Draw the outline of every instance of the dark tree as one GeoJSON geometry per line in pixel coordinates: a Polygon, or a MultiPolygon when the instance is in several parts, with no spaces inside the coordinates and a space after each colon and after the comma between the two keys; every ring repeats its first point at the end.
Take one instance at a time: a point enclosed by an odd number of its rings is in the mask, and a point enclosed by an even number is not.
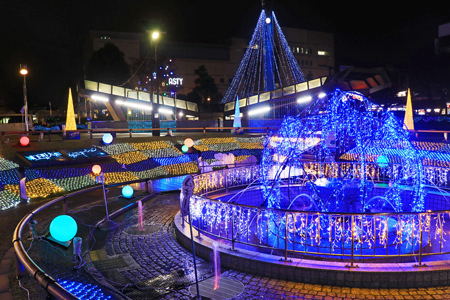
{"type": "Polygon", "coordinates": [[[187,101],[196,103],[201,104],[202,102],[202,98],[198,93],[194,92],[191,92],[187,94],[186,99],[187,101]]]}
{"type": "Polygon", "coordinates": [[[429,106],[434,106],[435,108],[446,109],[446,104],[449,100],[450,82],[450,56],[440,54],[442,55],[424,55],[413,58],[413,62],[410,63],[408,70],[411,89],[420,95],[421,100],[425,100],[429,106]]]}
{"type": "Polygon", "coordinates": [[[209,97],[212,104],[213,103],[220,103],[222,96],[218,91],[218,88],[214,80],[208,73],[207,68],[203,65],[193,72],[199,77],[195,81],[196,86],[193,90],[193,92],[199,94],[202,99],[202,103],[207,103],[209,97]]]}
{"type": "Polygon", "coordinates": [[[87,65],[86,79],[103,83],[120,86],[126,82],[130,77],[130,68],[124,58],[124,54],[117,46],[112,43],[107,43],[104,47],[96,51],[94,51],[87,65]]]}

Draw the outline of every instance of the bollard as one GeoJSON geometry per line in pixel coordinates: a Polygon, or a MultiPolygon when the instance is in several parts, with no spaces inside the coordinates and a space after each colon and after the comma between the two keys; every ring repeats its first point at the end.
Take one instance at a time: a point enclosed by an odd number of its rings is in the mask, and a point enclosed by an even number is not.
{"type": "Polygon", "coordinates": [[[350,265],[346,265],[347,268],[358,268],[358,266],[356,265],[354,265],[354,228],[355,226],[354,221],[354,217],[352,214],[351,219],[351,263],[350,265]]]}
{"type": "Polygon", "coordinates": [[[235,212],[234,208],[232,208],[232,212],[231,229],[231,234],[232,246],[231,250],[235,251],[235,247],[234,230],[235,216],[235,212]]]}
{"type": "Polygon", "coordinates": [[[63,206],[62,204],[63,209],[63,213],[64,215],[68,215],[68,205],[66,197],[63,201],[63,206]]]}
{"type": "Polygon", "coordinates": [[[20,278],[26,274],[24,265],[21,262],[18,257],[16,252],[14,252],[15,259],[16,277],[18,279],[20,278]]]}
{"type": "Polygon", "coordinates": [[[284,261],[287,262],[288,260],[288,214],[286,211],[285,220],[285,256],[284,261]]]}
{"type": "Polygon", "coordinates": [[[423,215],[419,214],[419,226],[420,232],[419,249],[419,264],[414,265],[414,267],[427,267],[427,265],[426,264],[422,264],[422,243],[423,235],[422,220],[422,216],[423,215]]]}

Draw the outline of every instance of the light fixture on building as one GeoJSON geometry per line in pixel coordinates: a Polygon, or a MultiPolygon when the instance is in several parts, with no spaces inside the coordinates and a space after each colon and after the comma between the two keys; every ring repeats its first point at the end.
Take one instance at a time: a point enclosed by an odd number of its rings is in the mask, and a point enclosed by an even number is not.
{"type": "Polygon", "coordinates": [[[248,114],[250,116],[259,114],[264,113],[270,111],[270,107],[268,106],[262,106],[264,107],[257,108],[249,111],[248,114]]]}
{"type": "Polygon", "coordinates": [[[96,101],[107,102],[109,102],[109,98],[105,97],[106,96],[96,95],[92,95],[91,98],[96,101]]]}
{"type": "Polygon", "coordinates": [[[299,104],[308,102],[312,100],[312,96],[305,96],[297,99],[297,103],[299,103],[299,104]]]}

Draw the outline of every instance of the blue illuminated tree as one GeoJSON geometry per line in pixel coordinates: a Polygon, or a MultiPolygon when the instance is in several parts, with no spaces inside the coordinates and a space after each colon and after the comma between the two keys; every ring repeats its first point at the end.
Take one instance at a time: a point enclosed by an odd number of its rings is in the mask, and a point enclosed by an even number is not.
{"type": "Polygon", "coordinates": [[[272,90],[306,81],[306,80],[295,58],[292,53],[284,35],[273,12],[268,16],[263,8],[260,15],[255,29],[247,49],[236,73],[222,101],[224,103],[235,101],[236,98],[245,98],[258,93],[272,90]]]}
{"type": "Polygon", "coordinates": [[[265,201],[264,206],[279,208],[291,207],[297,201],[301,202],[301,210],[312,210],[326,212],[346,212],[389,211],[402,212],[409,211],[418,212],[424,210],[424,171],[422,159],[409,140],[409,136],[398,119],[391,113],[357,92],[336,91],[314,102],[303,112],[296,116],[290,116],[285,119],[277,132],[267,138],[261,165],[261,180],[265,201]],[[289,184],[286,191],[286,182],[290,182],[296,176],[302,178],[303,182],[291,194],[289,184]],[[388,188],[374,190],[374,177],[384,179],[389,182],[388,188]],[[314,155],[314,163],[310,164],[300,159],[307,152],[314,155]],[[399,154],[394,164],[392,154],[393,150],[399,154]],[[308,196],[298,200],[295,198],[305,192],[308,196]],[[348,159],[343,162],[341,158],[346,155],[348,159]]]}

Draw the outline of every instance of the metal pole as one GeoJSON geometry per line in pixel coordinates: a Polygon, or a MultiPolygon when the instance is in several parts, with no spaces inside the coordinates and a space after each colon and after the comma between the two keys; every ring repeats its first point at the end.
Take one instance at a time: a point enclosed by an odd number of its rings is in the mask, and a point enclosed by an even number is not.
{"type": "Polygon", "coordinates": [[[25,119],[26,130],[27,132],[29,131],[28,116],[28,112],[27,95],[26,79],[26,75],[24,75],[23,91],[24,95],[24,101],[25,119]]]}
{"type": "Polygon", "coordinates": [[[104,173],[102,171],[101,176],[102,184],[104,200],[105,202],[106,213],[107,221],[110,221],[108,209],[107,202],[106,192],[105,189],[105,185],[104,181],[105,181],[104,173]]]}
{"type": "Polygon", "coordinates": [[[419,214],[419,228],[420,232],[419,249],[419,263],[418,265],[414,265],[414,267],[427,267],[427,265],[426,264],[422,264],[422,241],[423,237],[422,220],[422,214],[419,214]]]}
{"type": "Polygon", "coordinates": [[[105,179],[103,171],[102,171],[100,176],[101,176],[102,185],[103,193],[105,204],[106,215],[106,219],[100,227],[101,230],[106,231],[110,231],[116,229],[118,226],[114,221],[110,220],[108,209],[106,193],[105,186],[105,179]]]}
{"type": "Polygon", "coordinates": [[[25,275],[26,275],[25,268],[25,267],[20,260],[17,253],[15,251],[14,255],[15,259],[16,277],[18,279],[25,275]]]}
{"type": "MultiPolygon", "coordinates": [[[[189,215],[188,213],[190,227],[191,243],[192,252],[193,258],[194,269],[195,277],[196,288],[197,294],[197,298],[200,299],[201,297],[199,292],[198,279],[197,271],[196,262],[194,243],[193,232],[192,227],[192,223],[190,209],[189,210],[189,215]]],[[[190,199],[189,200],[190,202],[190,199]]]]}
{"type": "Polygon", "coordinates": [[[63,214],[68,215],[68,204],[66,199],[64,199],[63,202],[63,214]]]}
{"type": "MultiPolygon", "coordinates": [[[[152,107],[153,105],[152,120],[152,128],[160,128],[159,107],[159,82],[157,56],[157,43],[155,38],[154,42],[155,46],[155,70],[156,80],[155,78],[156,86],[156,104],[153,100],[152,107]]],[[[160,136],[160,132],[159,130],[156,130],[152,131],[152,136],[160,136]]]]}
{"type": "Polygon", "coordinates": [[[284,261],[287,262],[288,252],[288,214],[286,211],[285,222],[285,257],[284,261]]]}
{"type": "Polygon", "coordinates": [[[352,214],[351,219],[351,263],[350,265],[346,265],[347,268],[358,268],[358,266],[356,265],[354,265],[354,228],[355,226],[354,221],[354,217],[352,214]]]}
{"type": "Polygon", "coordinates": [[[232,209],[232,214],[231,227],[231,231],[232,249],[230,249],[234,251],[235,249],[234,230],[234,226],[235,212],[234,207],[233,206],[232,209]]]}

